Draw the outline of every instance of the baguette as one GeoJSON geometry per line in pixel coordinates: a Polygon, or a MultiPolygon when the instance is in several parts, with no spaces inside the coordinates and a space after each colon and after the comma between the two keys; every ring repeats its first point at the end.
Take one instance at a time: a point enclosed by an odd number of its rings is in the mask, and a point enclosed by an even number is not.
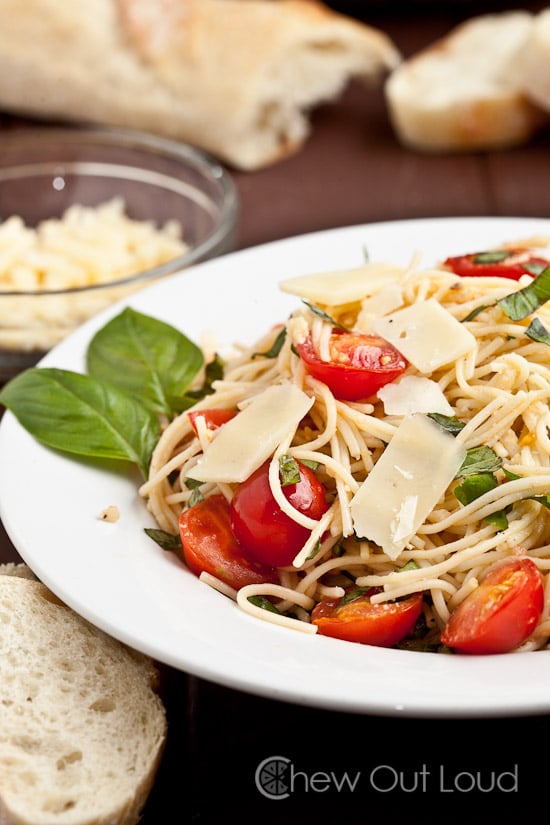
{"type": "Polygon", "coordinates": [[[151,132],[196,145],[236,168],[251,170],[271,164],[298,150],[309,135],[311,108],[338,96],[352,77],[376,84],[401,58],[392,41],[380,30],[335,12],[316,0],[91,0],[74,3],[58,0],[0,0],[0,110],[40,118],[96,123],[151,132]]]}
{"type": "Polygon", "coordinates": [[[534,103],[546,112],[550,112],[550,7],[536,15],[525,47],[519,57],[517,65],[518,81],[522,92],[534,103]]]}
{"type": "Polygon", "coordinates": [[[524,143],[532,137],[544,120],[540,109],[527,99],[518,82],[516,67],[518,58],[525,48],[533,25],[533,15],[527,11],[517,10],[474,17],[454,28],[448,35],[404,61],[391,74],[384,85],[390,119],[400,141],[406,146],[426,152],[460,152],[509,148],[524,143]]]}
{"type": "Polygon", "coordinates": [[[0,825],[135,825],[138,821],[162,755],[166,733],[166,720],[163,704],[156,691],[157,672],[152,660],[130,649],[98,630],[59,601],[24,565],[6,565],[0,568],[0,751],[0,825]]]}

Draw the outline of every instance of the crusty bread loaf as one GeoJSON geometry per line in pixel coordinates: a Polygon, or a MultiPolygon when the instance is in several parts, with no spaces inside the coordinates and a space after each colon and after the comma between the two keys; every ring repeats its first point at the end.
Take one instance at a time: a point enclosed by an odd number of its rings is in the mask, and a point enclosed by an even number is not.
{"type": "Polygon", "coordinates": [[[550,6],[535,16],[526,45],[519,56],[516,65],[517,78],[520,88],[529,99],[546,111],[550,111],[550,6]]]}
{"type": "Polygon", "coordinates": [[[0,110],[43,118],[83,121],[143,130],[186,141],[212,153],[235,168],[254,169],[270,164],[297,150],[308,136],[311,108],[338,95],[352,77],[375,83],[401,59],[395,46],[383,32],[335,12],[316,0],[99,0],[72,3],[65,0],[0,0],[0,110]]]}
{"type": "Polygon", "coordinates": [[[517,10],[473,17],[455,28],[448,35],[400,64],[387,79],[385,89],[390,117],[397,135],[403,144],[422,151],[468,151],[506,148],[523,143],[532,137],[544,119],[539,109],[528,100],[519,86],[516,67],[518,57],[524,49],[533,25],[533,16],[529,11],[517,10]]]}
{"type": "Polygon", "coordinates": [[[129,649],[89,624],[58,600],[23,566],[7,565],[0,576],[0,825],[133,825],[137,822],[153,781],[163,749],[166,733],[165,710],[155,688],[158,672],[150,659],[129,649]]]}

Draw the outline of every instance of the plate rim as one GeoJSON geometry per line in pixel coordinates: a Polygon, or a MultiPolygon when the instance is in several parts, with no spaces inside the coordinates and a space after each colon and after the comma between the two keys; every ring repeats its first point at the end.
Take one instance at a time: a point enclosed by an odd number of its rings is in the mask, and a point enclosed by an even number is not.
{"type": "MultiPolygon", "coordinates": [[[[418,690],[410,701],[395,701],[399,691],[389,680],[390,691],[384,696],[375,694],[361,699],[353,690],[305,692],[297,683],[285,683],[285,674],[294,675],[300,671],[295,662],[286,664],[282,673],[269,662],[265,663],[273,682],[254,676],[247,663],[238,658],[238,670],[210,663],[205,656],[199,662],[191,657],[174,654],[136,636],[128,628],[102,616],[93,599],[84,603],[71,592],[71,582],[62,582],[48,570],[48,562],[29,549],[26,529],[5,503],[6,473],[2,472],[10,442],[16,436],[41,463],[39,456],[52,458],[50,451],[35,442],[20,426],[10,411],[6,411],[0,423],[0,513],[6,532],[22,558],[54,593],[85,618],[106,632],[163,663],[206,680],[247,693],[309,706],[352,713],[431,718],[496,717],[537,715],[550,711],[550,698],[536,692],[526,701],[503,688],[499,697],[481,696],[477,702],[460,702],[460,697],[444,698],[429,704],[418,690]]],[[[251,262],[297,247],[306,250],[320,240],[329,241],[367,232],[372,233],[466,227],[486,228],[490,225],[508,231],[511,227],[546,226],[550,237],[550,219],[537,217],[489,216],[411,218],[403,221],[382,221],[320,230],[271,241],[230,252],[163,279],[118,302],[87,321],[41,360],[39,366],[63,366],[71,356],[71,348],[81,351],[91,335],[111,317],[128,305],[142,308],[153,296],[172,291],[188,281],[198,282],[205,276],[221,277],[225,269],[245,261],[251,262]]],[[[374,662],[378,668],[394,667],[396,653],[403,663],[413,657],[430,657],[424,678],[441,678],[441,668],[454,671],[467,671],[470,678],[483,681],[496,657],[450,657],[443,668],[435,654],[367,648],[367,664],[374,662]]],[[[237,624],[251,630],[251,622],[261,626],[267,640],[279,650],[290,631],[260,622],[243,614],[237,624]]],[[[315,636],[314,644],[336,662],[349,657],[342,654],[342,642],[315,636]]],[[[497,669],[504,670],[511,657],[541,657],[535,671],[550,668],[550,656],[538,651],[534,653],[506,654],[497,660],[497,669]]],[[[82,462],[62,456],[54,456],[53,463],[61,462],[70,475],[82,469],[82,462]]],[[[212,605],[212,596],[224,598],[197,581],[197,586],[203,589],[200,596],[212,605]]],[[[84,465],[91,476],[104,471],[93,466],[84,465]]],[[[158,554],[164,574],[168,560],[158,554]]],[[[306,649],[303,640],[294,647],[300,651],[306,649]]],[[[415,673],[415,660],[406,670],[415,673]]],[[[363,661],[366,655],[364,650],[356,657],[363,661]]],[[[255,630],[250,636],[257,643],[255,630]]]]}

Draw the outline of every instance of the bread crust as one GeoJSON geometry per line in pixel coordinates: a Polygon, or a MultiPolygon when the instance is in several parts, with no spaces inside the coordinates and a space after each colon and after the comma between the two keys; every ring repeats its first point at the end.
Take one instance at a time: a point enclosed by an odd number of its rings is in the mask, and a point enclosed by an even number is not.
{"type": "Polygon", "coordinates": [[[315,0],[91,0],[73,4],[60,0],[0,0],[0,106],[5,110],[43,118],[99,123],[153,132],[197,145],[237,168],[254,169],[273,163],[300,148],[310,132],[309,110],[337,96],[352,77],[376,83],[401,59],[397,49],[385,33],[335,12],[315,0]]]}

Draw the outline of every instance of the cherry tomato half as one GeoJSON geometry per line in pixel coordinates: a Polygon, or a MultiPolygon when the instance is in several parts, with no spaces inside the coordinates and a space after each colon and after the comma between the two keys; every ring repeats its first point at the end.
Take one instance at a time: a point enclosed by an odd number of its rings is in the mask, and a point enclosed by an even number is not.
{"type": "Polygon", "coordinates": [[[356,401],[372,396],[383,386],[399,377],[406,370],[407,362],[400,352],[389,342],[377,336],[337,330],[333,330],[329,343],[331,360],[323,361],[316,353],[310,336],[303,342],[297,345],[297,349],[308,373],[316,379],[326,384],[337,399],[356,401]]]}
{"type": "MultiPolygon", "coordinates": [[[[261,562],[278,567],[289,565],[308,539],[310,532],[307,528],[297,523],[281,510],[271,491],[268,474],[270,462],[266,462],[238,487],[231,502],[231,521],[234,534],[246,551],[261,562]]],[[[292,506],[301,513],[317,521],[328,508],[324,487],[310,468],[298,462],[300,481],[295,484],[289,484],[282,487],[283,493],[292,506]]]]}
{"type": "Polygon", "coordinates": [[[277,573],[272,567],[264,565],[249,557],[235,539],[231,527],[229,504],[222,495],[216,494],[207,498],[181,513],[179,520],[179,528],[184,558],[189,569],[198,577],[204,570],[236,589],[248,584],[279,581],[277,573]]]}
{"type": "Polygon", "coordinates": [[[218,408],[212,408],[208,409],[198,410],[188,412],[188,416],[194,431],[198,436],[197,423],[197,419],[203,418],[207,429],[212,430],[217,429],[236,415],[237,411],[232,409],[218,408]]]}
{"type": "Polygon", "coordinates": [[[376,604],[372,604],[371,596],[380,589],[372,588],[366,592],[358,588],[349,590],[343,598],[328,598],[321,601],[314,607],[311,616],[312,623],[316,625],[320,634],[344,640],[381,647],[392,647],[412,632],[422,611],[423,595],[418,593],[401,600],[376,604]]]}
{"type": "Polygon", "coordinates": [[[442,643],[462,653],[477,654],[496,654],[511,651],[519,645],[531,634],[538,622],[542,611],[544,598],[542,576],[534,562],[526,557],[518,557],[507,561],[493,568],[485,577],[480,584],[452,613],[441,635],[442,643]]]}
{"type": "Polygon", "coordinates": [[[547,266],[550,262],[532,255],[529,249],[519,249],[510,250],[495,250],[448,257],[444,262],[445,267],[452,270],[455,274],[466,277],[501,277],[516,280],[526,274],[536,274],[547,266]]]}

